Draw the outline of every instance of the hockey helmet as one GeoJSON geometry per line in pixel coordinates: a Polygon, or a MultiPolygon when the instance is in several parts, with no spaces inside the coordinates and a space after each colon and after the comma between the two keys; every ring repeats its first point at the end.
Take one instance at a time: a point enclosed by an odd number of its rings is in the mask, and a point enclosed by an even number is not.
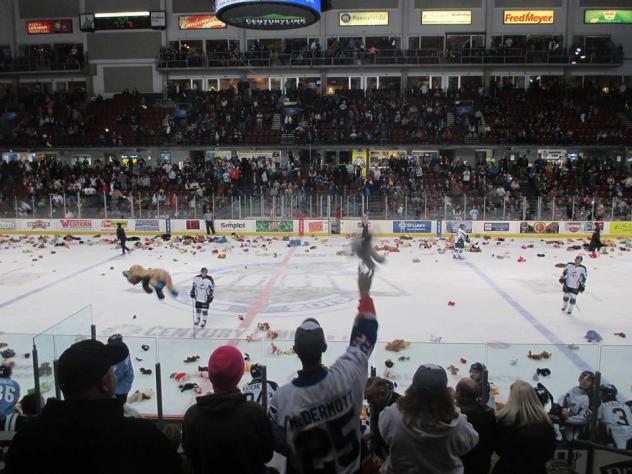
{"type": "Polygon", "coordinates": [[[0,364],[0,378],[10,378],[11,374],[12,374],[12,370],[10,366],[2,364],[1,366],[0,364]]]}
{"type": "Polygon", "coordinates": [[[117,333],[112,335],[108,338],[108,343],[111,344],[117,344],[122,343],[123,339],[123,337],[121,334],[117,333]]]}
{"type": "Polygon", "coordinates": [[[208,273],[208,269],[206,267],[202,267],[200,271],[200,273],[208,273]]]}
{"type": "Polygon", "coordinates": [[[250,369],[250,373],[253,379],[257,379],[261,378],[262,374],[262,365],[260,364],[253,364],[250,369]]]}
{"type": "Polygon", "coordinates": [[[601,397],[602,401],[611,401],[616,400],[617,394],[618,393],[617,389],[614,385],[608,384],[604,384],[606,385],[601,385],[600,390],[601,397]]]}

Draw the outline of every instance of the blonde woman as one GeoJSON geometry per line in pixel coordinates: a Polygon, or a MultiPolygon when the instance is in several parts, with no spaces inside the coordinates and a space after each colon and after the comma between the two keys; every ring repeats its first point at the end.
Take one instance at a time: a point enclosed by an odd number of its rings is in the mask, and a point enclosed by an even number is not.
{"type": "Polygon", "coordinates": [[[555,435],[552,423],[537,396],[534,388],[525,381],[517,380],[511,386],[508,403],[498,414],[498,426],[494,449],[500,458],[492,470],[492,474],[547,474],[545,463],[554,456],[555,445],[555,435]]]}

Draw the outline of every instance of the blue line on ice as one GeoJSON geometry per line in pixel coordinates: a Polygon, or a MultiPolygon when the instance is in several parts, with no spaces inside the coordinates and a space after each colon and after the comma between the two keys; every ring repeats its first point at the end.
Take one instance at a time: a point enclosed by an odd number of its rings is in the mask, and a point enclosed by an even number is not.
{"type": "Polygon", "coordinates": [[[594,370],[594,368],[574,351],[555,334],[538,320],[538,319],[511,296],[497,285],[494,280],[487,275],[475,265],[468,261],[462,262],[473,271],[483,280],[503,299],[511,306],[515,309],[517,313],[525,319],[529,323],[552,344],[558,346],[557,348],[574,364],[581,370],[594,370]]]}
{"type": "Polygon", "coordinates": [[[121,255],[115,255],[117,256],[110,257],[104,260],[64,276],[40,287],[34,289],[15,297],[1,303],[0,304],[0,309],[4,308],[32,295],[48,289],[58,284],[73,278],[106,263],[121,257],[121,255]]]}

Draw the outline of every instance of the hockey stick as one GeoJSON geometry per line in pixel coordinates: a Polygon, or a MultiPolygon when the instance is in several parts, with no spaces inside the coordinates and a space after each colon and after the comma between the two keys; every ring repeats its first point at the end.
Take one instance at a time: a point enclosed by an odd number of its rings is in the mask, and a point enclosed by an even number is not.
{"type": "Polygon", "coordinates": [[[193,334],[193,338],[196,338],[196,333],[197,327],[195,323],[196,314],[195,307],[195,299],[193,299],[192,302],[192,322],[193,334]]]}

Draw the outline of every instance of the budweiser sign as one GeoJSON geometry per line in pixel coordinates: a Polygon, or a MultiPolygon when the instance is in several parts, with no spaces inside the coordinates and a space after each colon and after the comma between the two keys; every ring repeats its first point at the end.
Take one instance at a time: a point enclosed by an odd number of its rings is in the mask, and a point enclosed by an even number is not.
{"type": "Polygon", "coordinates": [[[182,30],[213,29],[221,29],[226,28],[226,24],[221,21],[214,15],[193,15],[191,16],[179,16],[179,28],[182,30]]]}
{"type": "Polygon", "coordinates": [[[553,24],[555,21],[555,14],[554,10],[505,10],[503,20],[504,24],[553,24]]]}

